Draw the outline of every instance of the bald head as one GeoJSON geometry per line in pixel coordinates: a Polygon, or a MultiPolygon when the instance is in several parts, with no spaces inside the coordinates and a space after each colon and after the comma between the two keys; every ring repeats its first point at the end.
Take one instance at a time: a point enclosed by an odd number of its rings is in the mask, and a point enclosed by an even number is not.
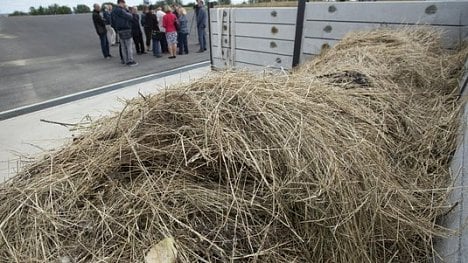
{"type": "Polygon", "coordinates": [[[101,8],[102,7],[98,4],[96,2],[93,6],[95,11],[98,11],[99,12],[101,8]]]}

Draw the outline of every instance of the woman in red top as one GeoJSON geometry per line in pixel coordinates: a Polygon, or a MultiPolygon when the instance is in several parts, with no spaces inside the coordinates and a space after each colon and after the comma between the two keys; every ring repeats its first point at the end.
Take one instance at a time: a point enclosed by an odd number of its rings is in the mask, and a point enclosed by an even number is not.
{"type": "Polygon", "coordinates": [[[172,59],[176,57],[177,45],[177,34],[176,23],[178,23],[177,18],[172,12],[171,8],[167,6],[165,8],[166,15],[163,16],[163,26],[166,30],[166,38],[168,43],[168,47],[170,55],[169,59],[172,59]]]}

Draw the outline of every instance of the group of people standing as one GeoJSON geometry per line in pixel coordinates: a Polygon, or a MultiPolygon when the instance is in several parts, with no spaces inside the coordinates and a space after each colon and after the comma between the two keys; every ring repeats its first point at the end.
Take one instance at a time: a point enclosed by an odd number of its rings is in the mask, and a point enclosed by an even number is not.
{"type": "MultiPolygon", "coordinates": [[[[186,10],[182,7],[177,5],[161,7],[145,6],[141,18],[136,7],[127,8],[125,0],[118,0],[115,9],[110,5],[104,6],[104,11],[101,16],[101,6],[95,3],[92,17],[95,28],[101,43],[101,48],[104,58],[109,59],[112,57],[109,46],[119,44],[119,51],[121,63],[130,66],[135,66],[139,64],[134,60],[134,47],[138,55],[145,54],[150,50],[155,57],[162,57],[162,53],[169,53],[169,59],[175,59],[177,54],[181,55],[189,53],[187,40],[189,32],[187,14],[186,10]],[[140,25],[143,27],[143,31],[146,39],[145,43],[140,25]]],[[[195,8],[195,12],[197,23],[197,30],[200,48],[197,52],[202,52],[206,51],[206,34],[205,30],[207,21],[207,17],[202,0],[198,0],[195,8]]]]}

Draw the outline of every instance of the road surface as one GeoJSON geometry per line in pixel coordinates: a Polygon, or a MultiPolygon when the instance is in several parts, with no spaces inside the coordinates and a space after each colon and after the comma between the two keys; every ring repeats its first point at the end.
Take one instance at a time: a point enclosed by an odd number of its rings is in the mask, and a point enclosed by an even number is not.
{"type": "MultiPolygon", "coordinates": [[[[175,59],[168,60],[168,55],[161,58],[154,58],[152,54],[134,55],[139,65],[135,67],[121,66],[117,46],[111,48],[111,54],[115,57],[107,61],[103,58],[100,49],[99,39],[95,31],[90,14],[75,15],[39,16],[9,17],[0,17],[0,112],[36,103],[113,83],[194,63],[209,60],[209,52],[197,53],[198,48],[196,30],[196,25],[192,26],[191,33],[189,37],[189,48],[190,54],[179,56],[175,59]]],[[[189,27],[191,27],[192,13],[188,13],[189,27]]]]}

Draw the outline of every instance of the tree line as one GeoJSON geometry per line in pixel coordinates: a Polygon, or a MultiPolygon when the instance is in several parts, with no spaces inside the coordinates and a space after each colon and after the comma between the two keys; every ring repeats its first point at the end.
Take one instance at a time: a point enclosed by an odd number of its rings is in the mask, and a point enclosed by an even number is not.
{"type": "MultiPolygon", "coordinates": [[[[8,16],[10,16],[45,15],[50,15],[69,14],[76,13],[74,14],[86,13],[91,13],[91,8],[83,4],[79,4],[75,7],[71,8],[67,6],[59,6],[58,4],[54,4],[47,7],[40,6],[38,7],[30,7],[29,12],[15,11],[8,16]]],[[[155,2],[153,6],[160,6],[177,4],[181,4],[181,0],[161,0],[155,2]]],[[[209,1],[216,4],[227,5],[231,4],[231,0],[220,0],[216,1],[209,1]]],[[[185,5],[187,7],[193,7],[195,4],[195,2],[192,2],[185,5]]],[[[143,10],[144,5],[138,5],[138,10],[143,10]]],[[[109,4],[115,6],[115,3],[107,2],[102,5],[109,4]]],[[[261,0],[248,0],[251,1],[263,1],[261,0]]]]}
{"type": "Polygon", "coordinates": [[[91,10],[89,6],[83,4],[79,4],[75,7],[71,8],[67,6],[60,6],[57,4],[52,4],[54,5],[50,5],[47,7],[39,6],[38,8],[34,7],[30,7],[29,12],[15,11],[8,16],[16,16],[33,15],[31,16],[38,15],[55,15],[68,14],[77,13],[75,14],[83,13],[87,13],[91,12],[91,10]]]}

